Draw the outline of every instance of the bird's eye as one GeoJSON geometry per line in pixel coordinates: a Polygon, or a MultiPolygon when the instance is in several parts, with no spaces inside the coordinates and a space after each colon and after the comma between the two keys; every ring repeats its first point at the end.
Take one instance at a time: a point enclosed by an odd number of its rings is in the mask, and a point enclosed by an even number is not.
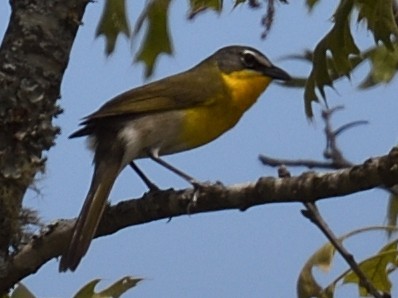
{"type": "Polygon", "coordinates": [[[246,67],[250,67],[250,68],[254,67],[257,63],[257,60],[253,53],[249,52],[243,52],[241,57],[242,61],[246,67]]]}

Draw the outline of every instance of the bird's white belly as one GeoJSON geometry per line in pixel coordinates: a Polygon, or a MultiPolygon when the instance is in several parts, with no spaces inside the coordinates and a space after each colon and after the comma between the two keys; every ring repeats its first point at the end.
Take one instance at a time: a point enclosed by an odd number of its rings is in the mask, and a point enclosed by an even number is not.
{"type": "Polygon", "coordinates": [[[148,157],[148,151],[157,152],[161,155],[175,153],[180,151],[189,149],[185,143],[181,140],[182,111],[170,111],[141,117],[126,122],[124,127],[119,132],[117,136],[125,145],[125,153],[122,162],[123,167],[125,166],[135,159],[148,157]]]}

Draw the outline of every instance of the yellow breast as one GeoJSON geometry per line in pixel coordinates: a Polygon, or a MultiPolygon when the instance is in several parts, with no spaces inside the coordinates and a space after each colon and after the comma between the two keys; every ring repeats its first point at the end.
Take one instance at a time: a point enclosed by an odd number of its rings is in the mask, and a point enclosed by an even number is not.
{"type": "Polygon", "coordinates": [[[255,103],[257,99],[270,83],[271,79],[250,71],[241,71],[228,74],[222,74],[222,78],[225,88],[212,96],[214,97],[208,105],[199,106],[187,109],[183,127],[182,139],[186,142],[188,148],[194,148],[205,144],[213,140],[233,127],[239,120],[246,110],[247,110],[255,103]]]}

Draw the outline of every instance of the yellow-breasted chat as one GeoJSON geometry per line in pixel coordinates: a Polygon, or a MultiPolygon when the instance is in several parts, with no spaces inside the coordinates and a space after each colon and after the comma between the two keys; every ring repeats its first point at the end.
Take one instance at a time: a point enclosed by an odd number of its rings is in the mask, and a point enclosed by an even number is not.
{"type": "Polygon", "coordinates": [[[59,271],[75,270],[88,249],[97,229],[105,208],[108,196],[119,173],[129,164],[151,189],[157,188],[134,163],[135,159],[150,158],[192,183],[196,182],[193,178],[164,161],[160,156],[188,150],[207,144],[235,126],[244,113],[253,105],[272,80],[289,80],[290,76],[283,70],[273,65],[268,58],[256,49],[245,46],[228,46],[219,50],[189,70],[130,90],[119,95],[107,102],[94,113],[84,118],[81,123],[83,127],[72,134],[70,138],[88,136],[94,155],[94,172],[90,188],[75,226],[69,246],[61,258],[59,271]]]}

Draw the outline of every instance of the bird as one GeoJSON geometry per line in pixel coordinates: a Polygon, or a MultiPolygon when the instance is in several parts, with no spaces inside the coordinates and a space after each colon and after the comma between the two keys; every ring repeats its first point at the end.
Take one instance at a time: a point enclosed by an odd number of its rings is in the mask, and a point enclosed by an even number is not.
{"type": "Polygon", "coordinates": [[[118,95],[101,106],[98,110],[82,119],[81,128],[70,135],[70,138],[88,136],[90,148],[94,153],[93,161],[94,171],[90,187],[82,208],[74,227],[69,245],[62,255],[59,266],[59,271],[75,270],[86,253],[95,234],[104,212],[108,197],[116,179],[122,170],[129,164],[152,190],[156,189],[156,185],[150,181],[134,162],[136,159],[149,158],[172,171],[194,185],[198,181],[165,161],[161,156],[188,150],[207,144],[235,126],[244,113],[253,105],[273,80],[287,81],[291,78],[288,73],[275,65],[262,53],[253,47],[241,45],[231,45],[220,49],[189,70],[134,88],[118,95]]]}

